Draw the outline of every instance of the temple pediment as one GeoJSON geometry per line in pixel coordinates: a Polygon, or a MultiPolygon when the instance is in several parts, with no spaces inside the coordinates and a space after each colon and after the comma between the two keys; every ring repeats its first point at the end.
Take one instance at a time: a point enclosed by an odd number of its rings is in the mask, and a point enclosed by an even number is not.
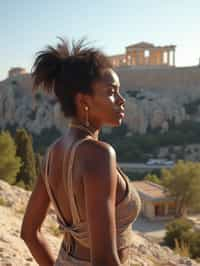
{"type": "Polygon", "coordinates": [[[127,46],[124,54],[110,56],[110,59],[114,67],[127,66],[146,66],[144,67],[151,66],[149,67],[156,66],[161,66],[174,67],[175,65],[175,50],[176,46],[174,45],[157,46],[151,43],[145,42],[140,42],[127,46]]]}
{"type": "Polygon", "coordinates": [[[144,42],[140,42],[132,45],[130,45],[125,48],[142,48],[146,49],[155,47],[152,43],[144,42]]]}

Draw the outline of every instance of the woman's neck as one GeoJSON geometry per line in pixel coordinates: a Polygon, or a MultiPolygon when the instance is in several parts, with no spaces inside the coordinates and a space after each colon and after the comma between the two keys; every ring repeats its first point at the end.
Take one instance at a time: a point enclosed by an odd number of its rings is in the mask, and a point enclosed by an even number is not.
{"type": "Polygon", "coordinates": [[[72,119],[70,123],[69,122],[69,127],[73,128],[77,128],[78,129],[86,132],[95,139],[98,140],[99,136],[100,128],[95,127],[91,125],[87,126],[82,122],[76,119],[72,119]]]}

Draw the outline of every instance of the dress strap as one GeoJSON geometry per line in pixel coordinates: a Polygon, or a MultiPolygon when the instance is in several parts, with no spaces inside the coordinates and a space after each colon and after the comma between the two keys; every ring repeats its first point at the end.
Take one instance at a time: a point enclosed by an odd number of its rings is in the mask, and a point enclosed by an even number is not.
{"type": "Polygon", "coordinates": [[[66,224],[66,222],[63,216],[58,204],[48,181],[48,176],[49,164],[51,167],[52,163],[52,158],[53,158],[52,154],[50,154],[52,151],[53,150],[49,148],[47,151],[46,157],[45,164],[44,179],[47,191],[51,201],[52,201],[54,207],[56,211],[56,213],[60,221],[64,224],[66,224]],[[49,163],[50,160],[50,165],[49,163]]]}
{"type": "MultiPolygon", "coordinates": [[[[71,252],[73,250],[74,246],[74,240],[70,232],[66,231],[68,228],[67,222],[65,220],[64,216],[63,216],[58,204],[52,190],[48,181],[48,170],[49,162],[50,160],[50,165],[52,165],[52,154],[50,154],[50,148],[49,148],[46,155],[45,168],[44,175],[44,179],[47,191],[51,201],[54,207],[57,217],[59,225],[61,230],[65,229],[65,232],[63,240],[63,245],[65,242],[67,254],[71,252]]],[[[70,230],[70,225],[69,228],[70,230]]]]}
{"type": "Polygon", "coordinates": [[[117,169],[121,176],[124,180],[126,184],[126,198],[130,192],[130,182],[128,177],[122,170],[119,165],[118,163],[117,165],[117,169]]]}
{"type": "Polygon", "coordinates": [[[66,194],[68,190],[69,199],[69,200],[73,222],[75,225],[80,223],[80,216],[78,210],[77,202],[76,202],[74,193],[73,188],[73,174],[72,174],[74,158],[75,158],[75,153],[78,146],[86,140],[92,137],[88,136],[84,138],[80,140],[79,140],[73,144],[69,155],[68,165],[68,169],[67,170],[66,159],[66,154],[64,155],[63,168],[63,178],[65,193],[66,191],[66,194]]]}
{"type": "Polygon", "coordinates": [[[118,163],[117,165],[117,169],[126,182],[127,183],[129,184],[130,182],[128,177],[123,171],[119,165],[118,163]]]}

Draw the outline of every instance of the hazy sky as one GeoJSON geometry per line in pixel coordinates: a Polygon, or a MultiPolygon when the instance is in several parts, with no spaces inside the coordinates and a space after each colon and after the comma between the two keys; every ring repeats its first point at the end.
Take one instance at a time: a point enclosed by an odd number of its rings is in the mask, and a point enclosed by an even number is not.
{"type": "Polygon", "coordinates": [[[87,36],[89,41],[93,41],[96,46],[102,48],[108,54],[124,53],[126,46],[142,41],[150,42],[156,45],[168,45],[172,44],[177,45],[176,52],[176,66],[198,65],[200,54],[200,0],[170,0],[166,1],[162,0],[128,0],[124,1],[118,0],[92,0],[78,0],[74,1],[60,0],[55,1],[51,0],[31,0],[27,1],[23,0],[0,0],[0,80],[6,78],[8,70],[12,67],[24,67],[30,71],[34,58],[35,53],[48,45],[54,45],[58,42],[57,36],[78,39],[83,36],[87,36]]]}

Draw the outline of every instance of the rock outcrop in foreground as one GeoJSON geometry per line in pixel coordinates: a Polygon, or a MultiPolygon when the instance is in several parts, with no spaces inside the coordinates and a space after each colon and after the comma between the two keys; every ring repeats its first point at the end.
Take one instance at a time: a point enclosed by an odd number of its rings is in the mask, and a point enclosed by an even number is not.
{"type": "MultiPolygon", "coordinates": [[[[22,220],[24,212],[30,194],[31,193],[15,186],[11,186],[0,179],[0,266],[29,266],[38,265],[35,261],[22,239],[19,237],[22,220]]],[[[135,240],[131,250],[131,257],[132,257],[130,265],[140,266],[141,265],[145,266],[162,265],[168,266],[189,265],[193,266],[200,265],[191,259],[177,255],[167,247],[163,247],[147,239],[139,232],[134,232],[133,235],[135,240]]],[[[56,217],[53,209],[51,206],[42,228],[42,229],[51,246],[54,253],[57,254],[62,238],[62,234],[59,233],[56,221],[56,217]]]]}

